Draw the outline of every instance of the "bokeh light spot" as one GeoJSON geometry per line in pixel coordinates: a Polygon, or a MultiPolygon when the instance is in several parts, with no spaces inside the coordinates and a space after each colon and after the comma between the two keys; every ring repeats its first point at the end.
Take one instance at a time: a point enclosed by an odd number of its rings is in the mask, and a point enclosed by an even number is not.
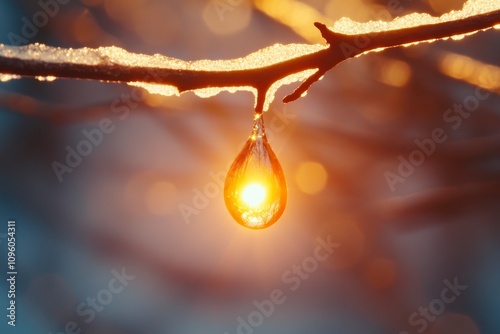
{"type": "Polygon", "coordinates": [[[380,68],[379,81],[391,86],[398,87],[403,87],[407,84],[411,77],[412,72],[410,66],[405,62],[398,60],[389,59],[384,62],[380,68]]]}
{"type": "Polygon", "coordinates": [[[252,17],[253,9],[248,1],[236,1],[230,2],[218,0],[208,1],[207,2],[202,14],[204,22],[213,33],[219,35],[228,35],[236,33],[247,27],[252,17]]]}
{"type": "Polygon", "coordinates": [[[295,180],[300,190],[305,193],[310,195],[317,194],[325,188],[327,182],[328,176],[327,172],[324,167],[320,163],[314,162],[303,162],[298,168],[295,174],[295,180]]]}
{"type": "Polygon", "coordinates": [[[439,64],[441,71],[450,77],[461,80],[488,90],[494,92],[500,92],[500,67],[484,63],[466,56],[453,53],[444,53],[439,64]]]}

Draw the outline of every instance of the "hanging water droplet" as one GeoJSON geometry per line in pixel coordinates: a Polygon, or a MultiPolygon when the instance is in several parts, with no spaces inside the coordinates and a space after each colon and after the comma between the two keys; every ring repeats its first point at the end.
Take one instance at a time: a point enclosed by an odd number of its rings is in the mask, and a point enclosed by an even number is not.
{"type": "Polygon", "coordinates": [[[286,183],[283,171],[280,164],[268,142],[266,137],[263,118],[261,113],[255,112],[254,125],[251,135],[231,166],[225,181],[224,191],[225,203],[230,213],[237,222],[246,227],[254,229],[260,229],[268,227],[276,222],[282,214],[286,206],[287,194],[286,183]]]}

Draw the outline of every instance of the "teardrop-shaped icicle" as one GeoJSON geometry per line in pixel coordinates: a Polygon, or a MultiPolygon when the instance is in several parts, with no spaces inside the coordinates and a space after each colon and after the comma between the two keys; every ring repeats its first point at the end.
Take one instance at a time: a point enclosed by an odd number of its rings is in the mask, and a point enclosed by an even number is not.
{"type": "Polygon", "coordinates": [[[239,224],[252,229],[263,229],[275,223],[281,216],[286,206],[287,196],[286,181],[280,164],[269,144],[266,137],[263,118],[261,113],[255,113],[254,125],[252,133],[242,150],[238,155],[230,168],[225,181],[224,191],[225,203],[232,216],[239,224]]]}

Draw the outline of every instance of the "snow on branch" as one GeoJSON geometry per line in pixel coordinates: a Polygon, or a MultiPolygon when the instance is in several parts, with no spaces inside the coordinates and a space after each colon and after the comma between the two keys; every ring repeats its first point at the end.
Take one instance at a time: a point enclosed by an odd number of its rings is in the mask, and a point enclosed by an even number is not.
{"type": "Polygon", "coordinates": [[[461,11],[448,13],[440,17],[432,17],[426,14],[413,14],[398,18],[390,22],[381,21],[358,23],[345,19],[338,21],[332,28],[320,23],[315,23],[328,45],[291,44],[287,45],[276,44],[241,58],[230,60],[204,60],[189,62],[160,55],[151,56],[131,53],[116,47],[65,49],[36,44],[20,47],[0,45],[0,82],[24,76],[28,76],[51,80],[58,78],[97,80],[109,82],[122,82],[145,88],[151,92],[166,95],[178,95],[189,90],[202,97],[213,96],[224,90],[232,92],[246,90],[253,92],[256,97],[256,110],[265,111],[274,98],[275,92],[283,85],[301,81],[301,85],[291,94],[284,98],[285,103],[291,102],[303,96],[313,83],[321,79],[325,73],[344,60],[372,51],[379,51],[387,48],[449,38],[459,39],[466,35],[491,28],[500,28],[500,5],[497,0],[469,0],[461,11]]]}

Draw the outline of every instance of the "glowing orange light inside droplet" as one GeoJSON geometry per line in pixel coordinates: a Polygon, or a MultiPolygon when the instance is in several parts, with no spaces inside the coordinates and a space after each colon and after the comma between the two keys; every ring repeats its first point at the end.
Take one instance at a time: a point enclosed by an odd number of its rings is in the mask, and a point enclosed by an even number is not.
{"type": "Polygon", "coordinates": [[[254,208],[259,206],[264,202],[266,195],[266,189],[261,185],[257,183],[253,183],[247,186],[246,186],[242,192],[242,196],[241,196],[244,202],[250,207],[254,208]]]}
{"type": "Polygon", "coordinates": [[[287,196],[286,183],[282,169],[266,138],[262,115],[257,113],[252,134],[230,168],[225,182],[224,191],[225,203],[232,216],[239,224],[252,229],[262,229],[268,227],[276,222],[282,214],[286,205],[287,196]]]}

